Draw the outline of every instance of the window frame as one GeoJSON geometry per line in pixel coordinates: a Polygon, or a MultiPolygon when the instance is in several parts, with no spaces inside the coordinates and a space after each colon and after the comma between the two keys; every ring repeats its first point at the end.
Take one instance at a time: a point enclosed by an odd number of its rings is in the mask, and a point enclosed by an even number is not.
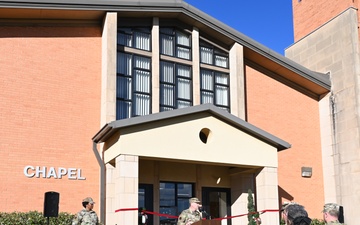
{"type": "Polygon", "coordinates": [[[200,74],[199,72],[200,80],[200,104],[205,104],[203,101],[203,94],[206,93],[212,93],[213,98],[212,99],[212,104],[218,107],[226,110],[230,113],[230,102],[231,104],[230,97],[230,74],[228,73],[218,71],[209,69],[207,68],[200,68],[200,74]],[[217,88],[215,87],[226,87],[227,89],[227,95],[228,105],[223,105],[216,102],[217,96],[217,88]],[[207,71],[211,73],[212,85],[212,90],[205,89],[203,86],[203,71],[207,71]],[[227,75],[227,84],[220,83],[216,81],[216,77],[217,73],[227,75]]]}
{"type": "MultiPolygon", "coordinates": [[[[143,115],[147,115],[152,113],[152,85],[151,81],[152,79],[151,62],[152,58],[146,56],[122,51],[118,51],[117,58],[121,54],[131,56],[131,68],[128,69],[131,70],[131,75],[119,73],[117,68],[116,75],[116,119],[125,119],[133,117],[142,116],[137,114],[138,108],[136,102],[137,98],[136,97],[137,94],[141,95],[145,95],[149,96],[148,114],[143,115]],[[149,73],[149,80],[148,78],[149,86],[149,92],[138,91],[136,88],[136,81],[137,77],[136,75],[136,71],[144,71],[149,73]],[[129,86],[131,99],[124,97],[118,95],[119,78],[129,79],[131,84],[129,86]],[[134,59],[136,57],[140,57],[148,59],[150,64],[149,69],[145,69],[137,66],[134,64],[136,63],[134,59]],[[127,103],[131,105],[128,110],[130,110],[128,117],[122,117],[121,113],[118,109],[120,106],[119,102],[127,103]]],[[[118,64],[119,59],[116,63],[118,64]]]]}
{"type": "Polygon", "coordinates": [[[129,27],[123,26],[125,27],[118,27],[117,32],[117,45],[141,50],[149,52],[153,51],[152,50],[152,41],[151,28],[149,27],[129,27]],[[137,46],[134,46],[134,44],[131,45],[121,44],[119,40],[120,34],[131,36],[131,43],[136,43],[136,37],[135,33],[139,33],[146,34],[149,36],[149,44],[148,42],[149,49],[144,49],[137,46]],[[124,31],[127,30],[128,28],[128,31],[124,31]]]}
{"type": "MultiPolygon", "coordinates": [[[[193,197],[195,192],[195,183],[187,182],[176,182],[164,181],[160,181],[159,186],[160,188],[162,183],[165,184],[173,184],[175,185],[174,200],[175,205],[161,205],[161,200],[162,194],[161,196],[161,192],[159,189],[159,199],[160,197],[159,206],[159,212],[164,214],[168,214],[166,213],[164,213],[163,209],[168,208],[175,208],[175,215],[172,216],[177,216],[185,209],[189,207],[188,200],[193,197]],[[179,185],[191,185],[191,193],[188,194],[190,195],[184,196],[179,196],[179,185]],[[179,202],[181,201],[185,201],[187,204],[183,208],[179,208],[179,202]]],[[[160,215],[159,220],[159,224],[163,224],[161,222],[161,218],[162,218],[160,215]]],[[[165,219],[165,224],[167,221],[167,219],[165,219]]],[[[176,221],[176,220],[177,219],[173,220],[176,221]]]]}
{"type": "Polygon", "coordinates": [[[229,69],[229,54],[227,51],[220,49],[220,48],[206,42],[207,41],[201,40],[200,39],[199,45],[200,63],[207,64],[205,65],[210,65],[221,68],[229,69]],[[212,62],[210,63],[204,61],[206,60],[203,60],[202,53],[202,47],[207,48],[211,51],[212,57],[212,62]],[[217,56],[225,57],[226,59],[226,66],[222,66],[216,65],[217,60],[216,59],[217,56]]]}
{"type": "Polygon", "coordinates": [[[160,93],[159,97],[160,97],[159,101],[160,107],[160,112],[172,110],[180,108],[179,107],[179,101],[189,102],[189,106],[193,106],[193,81],[192,66],[172,61],[164,60],[160,60],[160,76],[159,80],[160,84],[160,93]],[[179,97],[179,91],[178,93],[179,85],[179,80],[181,79],[188,80],[190,84],[189,83],[190,92],[189,94],[190,98],[188,99],[183,98],[179,97]],[[169,82],[163,80],[163,72],[162,63],[169,63],[173,65],[174,82],[173,83],[169,82]],[[162,93],[164,93],[164,89],[163,87],[164,85],[168,85],[173,87],[174,88],[174,92],[172,98],[174,105],[166,105],[163,100],[164,97],[162,93]],[[178,66],[181,66],[179,65],[189,67],[190,76],[188,77],[180,75],[179,76],[178,70],[178,66]],[[165,110],[164,108],[169,108],[169,110],[165,110]]]}
{"type": "Polygon", "coordinates": [[[160,55],[170,56],[173,57],[190,61],[192,61],[192,53],[193,49],[192,42],[192,34],[186,30],[182,30],[175,27],[165,26],[161,26],[159,30],[159,49],[160,55]],[[174,50],[172,55],[164,53],[163,52],[163,41],[162,36],[164,35],[173,37],[174,42],[173,40],[172,44],[173,50],[174,50]],[[181,44],[178,43],[179,33],[186,35],[189,39],[189,46],[188,46],[181,44]],[[189,58],[186,58],[177,56],[178,48],[185,48],[189,50],[189,58]],[[165,29],[172,29],[172,34],[167,33],[163,31],[161,31],[165,29]]]}

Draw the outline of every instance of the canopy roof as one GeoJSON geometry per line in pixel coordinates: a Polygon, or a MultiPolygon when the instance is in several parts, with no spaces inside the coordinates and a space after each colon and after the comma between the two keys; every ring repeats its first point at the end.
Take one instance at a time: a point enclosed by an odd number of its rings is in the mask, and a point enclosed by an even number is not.
{"type": "Polygon", "coordinates": [[[215,106],[211,104],[204,104],[200,105],[158,113],[148,115],[139,117],[135,117],[127,119],[118,120],[108,123],[91,139],[96,143],[106,142],[110,138],[116,133],[122,129],[129,127],[140,126],[138,125],[145,126],[146,124],[153,123],[159,121],[169,120],[177,118],[192,116],[192,117],[197,118],[197,115],[203,115],[202,118],[206,115],[210,115],[244,132],[276,148],[280,151],[291,147],[291,145],[285,141],[253,125],[231,114],[226,111],[215,106]]]}

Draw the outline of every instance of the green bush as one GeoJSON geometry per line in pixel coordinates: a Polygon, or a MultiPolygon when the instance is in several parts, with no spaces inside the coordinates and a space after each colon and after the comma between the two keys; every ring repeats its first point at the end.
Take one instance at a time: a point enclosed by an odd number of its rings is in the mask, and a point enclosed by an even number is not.
{"type": "Polygon", "coordinates": [[[310,225],[325,225],[325,222],[322,220],[316,219],[312,219],[312,221],[310,225]]]}
{"type": "MultiPolygon", "coordinates": [[[[16,224],[17,225],[47,225],[48,219],[47,217],[44,217],[42,213],[35,211],[32,211],[28,212],[16,212],[8,213],[0,212],[0,225],[12,225],[16,224]]],[[[50,217],[49,220],[49,225],[67,225],[71,224],[73,217],[74,219],[74,214],[64,213],[65,212],[60,212],[58,216],[59,217],[50,217]]]]}

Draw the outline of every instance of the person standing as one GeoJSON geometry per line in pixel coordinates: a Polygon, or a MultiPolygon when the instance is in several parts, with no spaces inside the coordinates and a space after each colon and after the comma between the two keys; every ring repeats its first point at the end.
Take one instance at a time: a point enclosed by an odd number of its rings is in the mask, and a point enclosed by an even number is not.
{"type": "Polygon", "coordinates": [[[325,221],[327,225],[341,225],[338,218],[339,218],[340,208],[340,206],[334,203],[328,203],[324,205],[323,214],[324,221],[325,221]]]}
{"type": "Polygon", "coordinates": [[[76,214],[76,216],[72,222],[72,225],[99,225],[98,217],[95,211],[93,211],[93,208],[95,203],[91,197],[86,197],[88,198],[83,199],[82,204],[84,208],[76,214]]]}
{"type": "Polygon", "coordinates": [[[284,206],[282,211],[283,217],[284,220],[286,225],[309,225],[311,224],[311,220],[308,216],[308,214],[304,207],[304,206],[295,203],[291,203],[285,206],[284,206]]]}
{"type": "Polygon", "coordinates": [[[199,212],[199,207],[201,207],[201,203],[198,198],[190,198],[189,201],[190,206],[189,208],[182,211],[178,218],[178,220],[177,225],[190,225],[195,222],[199,221],[202,219],[202,215],[200,211],[199,212]]]}

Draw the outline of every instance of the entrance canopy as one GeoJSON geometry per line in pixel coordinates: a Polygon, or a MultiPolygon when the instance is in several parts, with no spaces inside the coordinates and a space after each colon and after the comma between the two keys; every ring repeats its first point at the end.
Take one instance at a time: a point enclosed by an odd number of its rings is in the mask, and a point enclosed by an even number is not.
{"type": "Polygon", "coordinates": [[[170,160],[181,160],[217,164],[258,166],[265,167],[277,167],[277,151],[290,148],[290,144],[264,131],[231,114],[224,110],[218,108],[211,104],[204,104],[196,106],[164,112],[138,117],[114,121],[105,125],[93,138],[94,143],[99,143],[104,142],[104,163],[111,163],[118,155],[133,155],[170,160]]]}

